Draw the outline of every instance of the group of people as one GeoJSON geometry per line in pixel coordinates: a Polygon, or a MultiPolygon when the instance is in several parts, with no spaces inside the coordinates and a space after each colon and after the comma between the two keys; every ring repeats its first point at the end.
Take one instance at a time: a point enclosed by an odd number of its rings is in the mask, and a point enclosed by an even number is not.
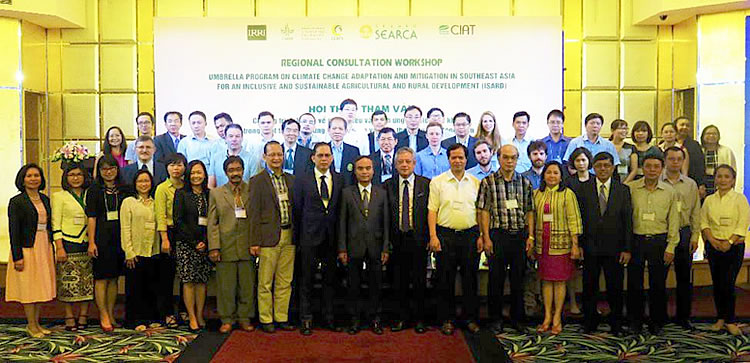
{"type": "Polygon", "coordinates": [[[381,294],[384,267],[392,269],[399,310],[391,332],[413,327],[417,333],[427,332],[425,302],[428,255],[436,256],[437,315],[442,333],[452,335],[456,325],[456,277],[461,274],[462,322],[471,333],[479,332],[478,266],[483,252],[489,267],[488,304],[491,330],[503,330],[504,280],[510,279],[510,327],[525,331],[524,293],[540,279],[545,316],[537,332],[561,333],[566,284],[582,264],[585,330],[596,331],[600,318],[596,308],[601,270],[605,275],[611,333],[623,335],[623,309],[626,304],[630,333],[640,333],[644,322],[643,278],[645,265],[649,272],[649,331],[658,335],[667,320],[666,275],[673,262],[677,275],[677,323],[690,329],[692,256],[702,235],[711,269],[718,319],[712,328],[740,335],[734,316],[734,284],[741,265],[750,215],[747,199],[733,190],[736,177],[733,153],[719,143],[719,129],[711,125],[703,129],[702,146],[690,138],[691,122],[684,117],[661,127],[663,142],[653,147],[650,124],[638,120],[631,131],[635,146],[626,142],[628,125],[624,120],[613,120],[611,141],[599,136],[605,118],[595,113],[585,117],[585,134],[573,139],[563,136],[564,113],[555,109],[546,116],[550,134],[539,141],[525,137],[531,116],[524,111],[513,114],[514,137],[502,140],[493,113],[483,112],[476,136],[470,136],[471,116],[461,111],[451,118],[455,135],[443,138],[445,116],[439,108],[428,110],[426,130],[419,130],[423,112],[415,105],[404,109],[405,130],[396,133],[381,110],[371,114],[373,130],[358,147],[344,141],[358,108],[350,98],[340,104],[341,115],[328,119],[328,143],[316,136],[314,115],[308,113],[281,123],[282,139],[273,135],[275,116],[266,110],[258,115],[259,134],[250,136],[224,112],[213,117],[220,140],[206,138],[206,114],[195,110],[188,117],[193,136],[181,135],[182,114],[172,111],[164,115],[167,132],[152,139],[154,118],[144,111],[135,119],[140,133],[131,149],[119,127],[108,129],[91,177],[83,164],[63,163],[62,190],[49,198],[40,192],[46,185],[41,168],[29,163],[20,169],[15,182],[20,193],[9,202],[12,268],[7,273],[6,300],[23,303],[31,337],[50,333],[39,324],[39,303],[56,298],[65,304],[66,330],[86,328],[89,302],[95,298],[104,332],[119,326],[114,315],[118,276],[126,276],[126,325],[142,329],[152,323],[177,326],[173,289],[176,275],[190,330],[203,329],[207,281],[215,268],[220,332],[228,333],[237,322],[241,330],[253,331],[256,314],[263,332],[297,329],[288,318],[293,286],[298,300],[301,335],[313,334],[313,288],[317,272],[322,276],[321,316],[324,329],[344,331],[334,320],[334,298],[338,268],[347,268],[347,331],[354,335],[366,326],[377,334],[383,334],[381,294]],[[367,271],[368,297],[361,296],[362,271],[367,271]],[[627,305],[623,297],[623,278],[628,273],[627,305]]]}

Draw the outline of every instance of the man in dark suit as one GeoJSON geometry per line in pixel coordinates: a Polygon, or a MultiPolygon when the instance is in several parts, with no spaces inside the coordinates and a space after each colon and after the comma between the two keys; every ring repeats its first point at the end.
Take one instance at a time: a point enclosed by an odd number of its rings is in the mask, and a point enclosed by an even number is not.
{"type": "Polygon", "coordinates": [[[408,148],[401,148],[396,153],[395,162],[397,173],[383,185],[387,192],[390,209],[390,237],[393,248],[392,252],[391,265],[395,270],[396,289],[399,301],[400,315],[390,329],[394,332],[404,330],[405,321],[412,317],[415,323],[415,332],[421,334],[427,332],[424,324],[425,302],[424,293],[426,286],[426,263],[428,254],[426,249],[429,241],[429,231],[427,225],[427,208],[429,196],[429,179],[416,175],[414,171],[416,160],[416,155],[414,151],[408,148]]]}
{"type": "Polygon", "coordinates": [[[297,142],[299,134],[300,128],[299,122],[293,119],[287,119],[281,124],[284,141],[283,146],[284,159],[283,157],[283,172],[297,176],[305,173],[309,173],[313,168],[313,164],[311,158],[312,154],[311,150],[298,144],[297,142]]]}
{"type": "Polygon", "coordinates": [[[428,143],[425,131],[419,129],[420,121],[421,123],[422,112],[420,108],[412,104],[411,106],[407,107],[404,113],[404,119],[406,127],[407,128],[397,134],[397,145],[396,150],[406,146],[411,148],[417,152],[427,147],[428,143]]]}
{"type": "Polygon", "coordinates": [[[376,185],[380,185],[393,176],[394,164],[394,148],[396,143],[395,132],[392,128],[386,127],[381,129],[378,135],[378,142],[380,146],[380,150],[370,155],[373,162],[374,172],[372,183],[376,185]]]}
{"type": "MultiPolygon", "coordinates": [[[[288,315],[294,264],[295,252],[292,235],[292,202],[291,193],[295,177],[282,170],[283,152],[280,143],[271,141],[264,146],[264,160],[268,168],[251,178],[250,205],[250,235],[251,255],[260,257],[258,276],[258,302],[259,318],[262,330],[268,333],[275,332],[274,321],[283,330],[291,331],[295,328],[289,324],[288,315]]],[[[296,144],[296,135],[293,140],[296,144]]]]}
{"type": "Polygon", "coordinates": [[[385,112],[381,110],[377,110],[371,114],[371,121],[373,128],[372,132],[368,133],[367,138],[367,149],[359,151],[364,155],[366,150],[368,155],[372,155],[376,152],[380,150],[380,146],[378,140],[378,135],[381,130],[387,125],[388,121],[387,116],[385,112]]]}
{"type": "Polygon", "coordinates": [[[369,292],[369,305],[365,312],[372,323],[371,328],[374,333],[379,335],[383,333],[380,318],[380,298],[382,283],[382,265],[387,263],[389,254],[389,210],[386,192],[381,187],[373,185],[373,162],[368,156],[360,156],[355,162],[355,173],[358,184],[346,187],[342,192],[341,209],[339,221],[338,250],[339,261],[348,266],[348,308],[352,321],[348,332],[353,335],[359,332],[360,317],[363,310],[360,300],[360,278],[363,262],[366,262],[369,278],[368,288],[369,292]]]}
{"type": "Polygon", "coordinates": [[[347,122],[341,117],[336,116],[329,120],[328,129],[329,136],[331,140],[330,145],[332,150],[333,162],[332,166],[335,172],[341,174],[343,181],[345,185],[351,185],[355,183],[354,173],[353,175],[354,162],[360,154],[358,148],[343,141],[347,131],[347,122]]]}
{"type": "Polygon", "coordinates": [[[447,150],[452,145],[456,143],[460,143],[467,147],[469,156],[468,154],[466,169],[474,167],[477,163],[474,150],[477,139],[470,135],[471,118],[467,113],[459,112],[453,117],[453,121],[455,136],[447,138],[441,142],[441,146],[447,150]]]}
{"type": "Polygon", "coordinates": [[[154,155],[155,149],[153,139],[149,136],[140,136],[135,143],[137,157],[137,161],[122,168],[120,176],[120,183],[126,185],[133,186],[133,179],[139,169],[146,168],[150,171],[154,179],[154,185],[158,185],[167,179],[167,173],[165,165],[162,163],[154,160],[154,155]]]}
{"type": "Polygon", "coordinates": [[[159,135],[154,138],[155,149],[155,160],[161,163],[164,163],[167,157],[171,154],[177,152],[177,147],[181,139],[185,137],[185,135],[180,134],[180,129],[182,125],[182,113],[175,111],[169,111],[164,116],[164,120],[167,130],[164,134],[159,135]]]}
{"type": "Polygon", "coordinates": [[[302,335],[312,335],[312,314],[311,303],[314,278],[317,271],[318,262],[322,263],[323,288],[322,309],[326,328],[333,331],[341,331],[334,323],[333,302],[334,292],[337,242],[336,238],[339,204],[343,182],[339,174],[330,169],[333,158],[330,145],[326,143],[319,143],[314,146],[312,160],[315,165],[312,172],[300,175],[295,181],[293,189],[293,241],[299,248],[300,310],[301,327],[300,331],[302,335]]]}
{"type": "Polygon", "coordinates": [[[632,228],[632,206],[629,188],[613,178],[614,162],[612,155],[602,151],[594,157],[593,166],[596,173],[596,178],[583,183],[577,192],[578,200],[585,234],[581,237],[584,260],[583,285],[584,329],[588,332],[597,330],[598,320],[596,296],[598,292],[600,271],[603,270],[606,282],[607,298],[611,311],[609,317],[612,334],[621,334],[623,303],[623,289],[624,267],[630,260],[630,255],[632,228]]]}

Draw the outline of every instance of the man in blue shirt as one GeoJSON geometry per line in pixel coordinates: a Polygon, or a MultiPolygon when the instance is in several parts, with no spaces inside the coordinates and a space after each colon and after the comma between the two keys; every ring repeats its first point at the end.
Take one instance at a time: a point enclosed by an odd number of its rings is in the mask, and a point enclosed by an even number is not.
{"type": "Polygon", "coordinates": [[[473,150],[477,163],[474,167],[467,169],[467,172],[475,176],[480,181],[490,174],[496,172],[499,168],[499,164],[491,149],[490,143],[483,139],[477,141],[473,150]]]}
{"type": "Polygon", "coordinates": [[[524,152],[532,140],[525,137],[527,132],[530,120],[530,115],[525,111],[518,111],[513,116],[513,123],[512,123],[515,133],[513,138],[504,142],[504,144],[513,144],[519,151],[519,155],[515,172],[522,173],[529,169],[531,165],[528,155],[524,152]]]}
{"type": "Polygon", "coordinates": [[[563,135],[564,120],[565,118],[563,112],[557,109],[554,109],[547,114],[547,124],[549,131],[549,135],[541,140],[547,145],[547,159],[551,161],[563,162],[563,157],[566,151],[571,138],[563,135]]]}
{"type": "Polygon", "coordinates": [[[417,153],[416,158],[415,174],[431,179],[450,169],[450,164],[448,160],[446,149],[441,146],[442,134],[443,130],[442,126],[439,122],[433,121],[428,124],[426,131],[428,146],[417,153]]]}
{"type": "Polygon", "coordinates": [[[546,143],[540,140],[538,140],[531,143],[527,149],[527,153],[532,165],[529,169],[521,174],[521,175],[529,180],[535,190],[539,188],[542,178],[541,174],[547,159],[547,155],[546,153],[547,147],[546,143]]]}
{"type": "Polygon", "coordinates": [[[607,152],[613,156],[615,166],[620,163],[619,157],[615,147],[612,143],[599,135],[604,121],[603,116],[597,113],[591,113],[585,117],[585,125],[586,133],[571,140],[563,157],[563,161],[568,161],[571,153],[578,147],[583,147],[587,149],[591,152],[592,156],[596,156],[599,152],[607,152]]]}
{"type": "Polygon", "coordinates": [[[214,146],[214,140],[208,139],[206,135],[206,117],[204,113],[200,111],[194,111],[190,113],[188,120],[193,135],[185,138],[179,142],[177,152],[183,154],[189,162],[195,160],[200,160],[205,164],[206,168],[210,168],[210,159],[212,150],[214,146]]]}
{"type": "Polygon", "coordinates": [[[225,129],[225,149],[215,148],[211,156],[211,164],[207,168],[209,176],[208,183],[210,188],[219,187],[229,182],[229,180],[223,168],[224,161],[230,156],[238,156],[243,160],[244,166],[243,180],[246,182],[260,170],[260,154],[250,152],[243,147],[243,128],[238,124],[228,124],[225,129]]]}

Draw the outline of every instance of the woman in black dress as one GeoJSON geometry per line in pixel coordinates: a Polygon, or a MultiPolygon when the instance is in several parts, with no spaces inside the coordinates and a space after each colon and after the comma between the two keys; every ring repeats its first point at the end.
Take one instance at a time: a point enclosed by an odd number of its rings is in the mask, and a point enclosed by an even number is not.
{"type": "Polygon", "coordinates": [[[94,258],[93,267],[95,286],[95,300],[100,313],[100,325],[105,332],[111,332],[115,326],[120,327],[115,323],[114,310],[117,293],[117,279],[123,273],[124,253],[121,247],[119,212],[120,207],[127,194],[125,186],[118,185],[119,175],[119,166],[117,161],[112,155],[106,154],[98,160],[96,174],[97,174],[96,183],[91,186],[87,194],[87,207],[89,243],[88,254],[94,258]]]}
{"type": "Polygon", "coordinates": [[[194,160],[189,163],[185,172],[186,182],[183,188],[176,190],[174,199],[173,214],[176,236],[176,255],[177,275],[183,285],[183,298],[189,317],[189,323],[191,331],[196,331],[205,326],[203,315],[206,295],[206,286],[211,270],[211,263],[207,256],[207,247],[208,179],[205,166],[200,160],[194,160]]]}

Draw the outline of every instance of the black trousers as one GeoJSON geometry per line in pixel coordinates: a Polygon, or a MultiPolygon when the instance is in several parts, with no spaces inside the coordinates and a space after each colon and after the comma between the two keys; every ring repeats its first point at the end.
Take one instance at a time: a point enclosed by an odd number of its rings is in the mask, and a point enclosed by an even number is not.
{"type": "Polygon", "coordinates": [[[488,257],[489,265],[488,307],[490,319],[494,321],[502,321],[502,315],[504,288],[506,273],[509,268],[509,275],[511,292],[510,299],[510,317],[512,321],[522,323],[525,318],[524,304],[523,300],[524,288],[523,282],[526,265],[526,257],[525,246],[526,232],[510,233],[496,229],[491,229],[490,235],[494,248],[494,255],[488,257]]]}
{"type": "Polygon", "coordinates": [[[164,320],[167,316],[174,315],[174,281],[176,269],[176,265],[174,257],[170,254],[163,253],[153,257],[156,273],[156,281],[158,288],[156,299],[156,306],[160,320],[164,320]]]}
{"type": "Polygon", "coordinates": [[[381,251],[377,251],[378,257],[366,250],[364,257],[356,258],[351,258],[348,263],[348,299],[349,303],[347,308],[352,320],[359,320],[363,312],[366,313],[366,319],[373,321],[379,319],[379,315],[381,311],[380,301],[382,286],[382,262],[379,255],[381,251]],[[361,293],[361,281],[363,262],[366,262],[366,269],[368,276],[368,286],[369,298],[367,306],[365,307],[360,297],[361,293]]]}
{"type": "Polygon", "coordinates": [[[628,266],[628,315],[631,326],[641,326],[644,314],[643,284],[644,280],[644,268],[648,263],[649,279],[649,312],[651,323],[662,326],[666,323],[667,315],[666,277],[669,267],[664,264],[663,256],[667,245],[666,234],[645,236],[634,234],[631,260],[628,266]]]}
{"type": "Polygon", "coordinates": [[[709,243],[705,243],[705,248],[712,276],[714,299],[718,319],[724,319],[726,324],[735,322],[735,307],[736,303],[735,284],[744,256],[745,244],[736,244],[731,247],[729,251],[723,252],[714,249],[709,243]]]}
{"type": "Polygon", "coordinates": [[[676,279],[676,319],[679,321],[685,321],[690,318],[692,309],[692,289],[693,287],[691,279],[692,263],[692,254],[690,250],[690,241],[692,233],[690,226],[687,226],[680,229],[680,241],[678,245],[675,249],[674,264],[676,279]]]}
{"type": "Polygon", "coordinates": [[[395,288],[398,295],[400,319],[406,321],[411,317],[418,322],[424,320],[425,310],[425,300],[426,278],[427,268],[426,263],[428,254],[426,249],[416,243],[413,233],[409,233],[402,238],[400,246],[394,248],[393,254],[389,263],[394,269],[395,288]]]}
{"type": "Polygon", "coordinates": [[[624,268],[619,262],[619,256],[597,256],[586,253],[583,262],[583,293],[582,293],[584,317],[584,325],[592,329],[596,328],[598,323],[597,302],[597,295],[599,291],[599,280],[602,269],[605,277],[607,300],[611,310],[609,317],[609,322],[612,330],[619,330],[622,324],[623,304],[623,290],[624,268]]]}
{"type": "Polygon", "coordinates": [[[317,246],[300,246],[299,250],[300,266],[299,275],[300,320],[307,321],[312,320],[313,316],[312,309],[312,295],[318,263],[322,263],[322,289],[323,293],[321,305],[322,314],[326,321],[334,319],[333,306],[333,301],[335,292],[336,270],[336,261],[334,249],[326,244],[322,244],[317,246]]]}
{"type": "Polygon", "coordinates": [[[125,268],[126,281],[125,290],[126,294],[125,315],[127,325],[132,326],[154,322],[160,320],[158,308],[154,304],[160,289],[158,282],[155,258],[149,257],[138,256],[134,269],[125,268]]]}
{"type": "Polygon", "coordinates": [[[462,231],[458,231],[438,226],[437,235],[441,243],[441,252],[436,253],[437,271],[439,283],[438,292],[444,300],[438,304],[437,314],[440,322],[456,319],[456,296],[455,286],[457,270],[460,267],[463,305],[462,313],[466,320],[477,320],[479,307],[477,293],[479,254],[476,249],[476,241],[479,236],[479,232],[477,227],[462,231]]]}

